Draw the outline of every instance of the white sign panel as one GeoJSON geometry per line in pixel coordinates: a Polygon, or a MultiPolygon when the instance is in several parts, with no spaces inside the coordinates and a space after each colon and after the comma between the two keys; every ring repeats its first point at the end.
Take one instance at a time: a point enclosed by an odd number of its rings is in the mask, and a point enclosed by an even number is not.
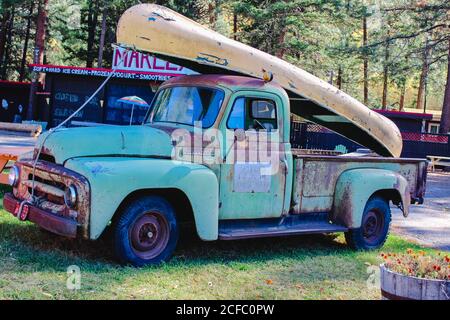
{"type": "Polygon", "coordinates": [[[124,49],[119,47],[114,50],[112,67],[117,68],[121,70],[125,70],[137,72],[152,72],[169,76],[176,76],[180,75],[197,74],[194,71],[160,59],[153,56],[152,55],[124,49]]]}
{"type": "Polygon", "coordinates": [[[260,163],[250,162],[246,163],[240,162],[235,162],[234,167],[233,192],[252,193],[266,193],[270,192],[271,182],[272,175],[263,175],[264,170],[270,170],[270,163],[260,163]]]}

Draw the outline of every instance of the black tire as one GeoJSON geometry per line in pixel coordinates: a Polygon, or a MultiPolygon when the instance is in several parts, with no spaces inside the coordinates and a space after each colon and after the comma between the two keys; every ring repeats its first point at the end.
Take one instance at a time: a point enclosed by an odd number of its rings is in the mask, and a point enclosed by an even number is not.
{"type": "Polygon", "coordinates": [[[170,203],[163,198],[158,196],[144,196],[133,201],[127,205],[114,225],[113,231],[114,247],[115,254],[118,260],[124,264],[129,264],[139,267],[147,265],[155,265],[167,261],[171,256],[176,247],[179,236],[179,228],[174,210],[170,203]]]}
{"type": "Polygon", "coordinates": [[[345,233],[345,236],[347,244],[354,249],[359,250],[375,250],[380,248],[384,245],[389,233],[391,218],[391,213],[388,201],[378,196],[373,196],[368,201],[363,212],[361,228],[352,229],[345,233]]]}

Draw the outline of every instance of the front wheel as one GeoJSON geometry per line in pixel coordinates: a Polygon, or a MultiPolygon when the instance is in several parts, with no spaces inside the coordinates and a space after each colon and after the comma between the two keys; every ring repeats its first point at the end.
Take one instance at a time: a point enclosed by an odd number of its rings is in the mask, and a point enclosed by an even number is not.
{"type": "Polygon", "coordinates": [[[114,227],[114,247],[116,256],[122,263],[129,264],[140,267],[145,265],[158,264],[168,260],[171,256],[176,247],[179,236],[179,231],[175,213],[172,206],[164,198],[157,196],[145,196],[131,202],[123,211],[120,217],[114,227]]]}
{"type": "Polygon", "coordinates": [[[356,229],[352,229],[345,233],[346,242],[351,247],[357,250],[373,250],[383,247],[388,235],[391,219],[391,213],[388,201],[378,196],[374,196],[368,200],[363,213],[361,227],[356,229]]]}

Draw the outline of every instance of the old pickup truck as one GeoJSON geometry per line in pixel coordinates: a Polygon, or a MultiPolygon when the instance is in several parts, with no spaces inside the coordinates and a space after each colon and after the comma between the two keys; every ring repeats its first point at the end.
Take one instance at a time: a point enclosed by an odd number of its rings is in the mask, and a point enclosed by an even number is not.
{"type": "MultiPolygon", "coordinates": [[[[390,202],[399,207],[406,217],[411,203],[423,203],[426,175],[426,160],[396,158],[401,150],[401,138],[396,126],[340,91],[303,71],[284,85],[281,77],[283,64],[271,57],[263,67],[271,72],[258,77],[245,69],[246,65],[238,61],[228,61],[223,74],[190,75],[171,79],[160,87],[153,100],[151,110],[141,126],[108,126],[85,128],[62,128],[45,133],[40,138],[32,159],[20,159],[11,170],[9,179],[14,191],[4,196],[4,208],[22,220],[28,220],[53,233],[72,238],[97,239],[109,228],[112,232],[115,254],[121,262],[140,266],[169,260],[177,244],[182,223],[192,223],[201,240],[210,241],[320,233],[344,232],[348,244],[355,249],[369,250],[381,247],[387,238],[391,219],[390,202]],[[315,151],[292,149],[290,142],[290,120],[291,112],[335,130],[372,149],[377,156],[328,155],[315,151]],[[238,75],[229,75],[232,69],[238,75]]],[[[194,24],[186,26],[186,18],[157,5],[141,5],[127,11],[119,24],[118,40],[141,50],[151,51],[137,42],[123,29],[138,30],[132,23],[163,23],[165,31],[173,25],[183,28],[201,28],[198,35],[205,41],[203,50],[215,55],[213,47],[220,39],[222,49],[228,42],[236,47],[232,50],[251,50],[194,24]],[[207,37],[213,38],[208,52],[207,37]]],[[[183,49],[176,55],[158,48],[159,55],[177,62],[185,61],[204,72],[209,64],[215,72],[224,62],[219,60],[191,59],[183,49]]],[[[155,39],[157,33],[139,38],[155,39]]],[[[189,33],[173,32],[178,38],[189,33]]]]}
{"type": "MultiPolygon", "coordinates": [[[[160,88],[146,123],[140,126],[120,127],[71,128],[54,132],[47,140],[35,169],[35,195],[38,200],[32,205],[25,204],[21,218],[35,222],[43,228],[64,236],[97,239],[111,222],[114,230],[115,250],[119,260],[137,265],[160,262],[169,258],[177,244],[180,222],[194,222],[200,239],[210,241],[300,234],[345,232],[348,243],[356,249],[373,249],[382,246],[387,237],[391,216],[389,202],[396,203],[407,215],[409,204],[423,201],[425,185],[426,163],[421,160],[375,157],[324,156],[290,148],[290,103],[285,90],[277,85],[253,78],[234,76],[201,75],[180,77],[167,82],[160,88]],[[215,127],[223,136],[216,144],[202,140],[198,148],[176,143],[181,137],[201,135],[215,127]],[[256,148],[250,148],[252,142],[263,136],[270,142],[269,155],[260,161],[246,161],[249,152],[258,152],[267,145],[255,143],[256,148]],[[195,157],[207,148],[217,161],[196,161],[195,157]],[[246,154],[242,158],[226,159],[239,143],[246,154]],[[266,163],[276,168],[263,175],[266,163]],[[194,120],[202,121],[203,127],[194,126],[194,120]]],[[[21,201],[30,198],[32,184],[33,160],[21,160],[11,171],[12,194],[4,195],[4,208],[17,215],[21,201]]]]}

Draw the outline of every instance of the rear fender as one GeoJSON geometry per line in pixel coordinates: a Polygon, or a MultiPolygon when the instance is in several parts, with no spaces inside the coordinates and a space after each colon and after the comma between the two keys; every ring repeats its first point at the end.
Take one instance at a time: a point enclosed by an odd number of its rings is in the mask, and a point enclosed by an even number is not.
{"type": "Polygon", "coordinates": [[[370,197],[377,194],[388,201],[391,200],[401,208],[405,217],[409,214],[410,194],[407,180],[401,175],[393,171],[381,169],[363,169],[354,169],[346,171],[339,177],[336,185],[334,201],[332,213],[332,220],[344,225],[349,228],[359,228],[361,225],[363,212],[366,204],[370,197]]]}

